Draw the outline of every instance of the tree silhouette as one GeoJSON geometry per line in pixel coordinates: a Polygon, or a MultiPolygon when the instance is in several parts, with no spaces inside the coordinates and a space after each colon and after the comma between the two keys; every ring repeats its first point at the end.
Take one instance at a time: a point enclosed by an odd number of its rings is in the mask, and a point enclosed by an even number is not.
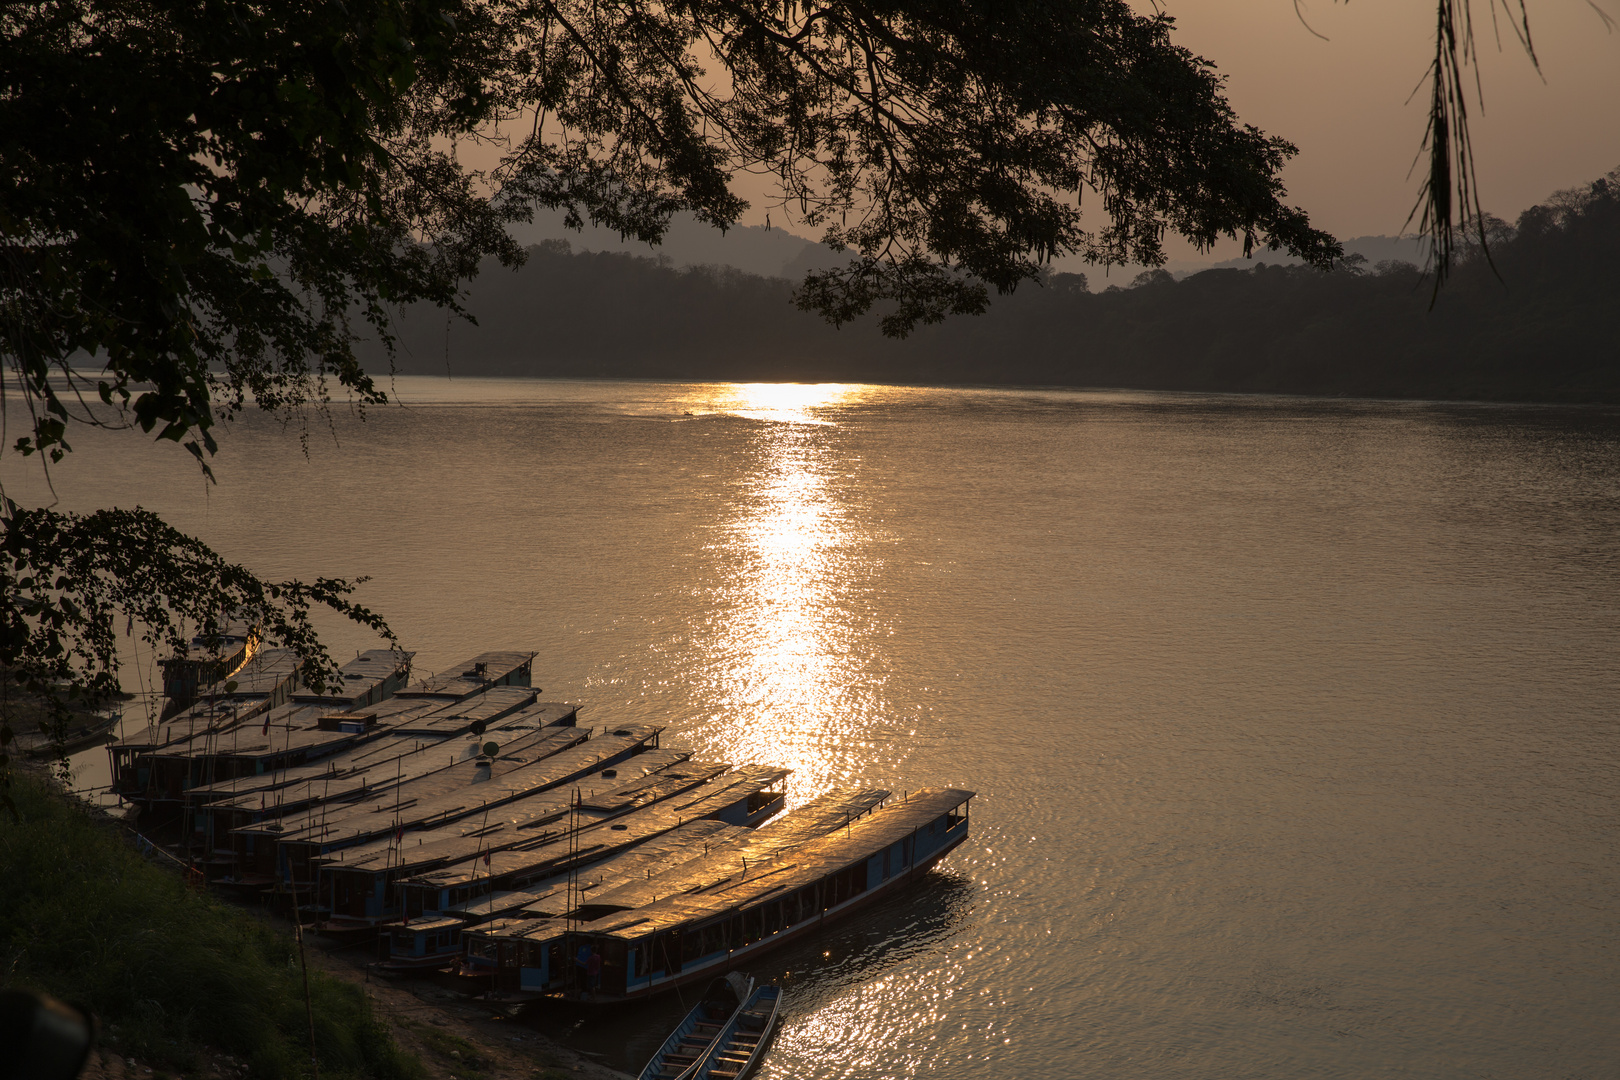
{"type": "MultiPolygon", "coordinates": [[[[39,0],[0,8],[0,153],[10,181],[0,189],[0,345],[30,423],[9,452],[59,462],[75,423],[130,427],[185,447],[207,471],[217,421],[249,406],[287,412],[323,407],[333,386],[362,406],[387,401],[355,357],[355,324],[391,344],[391,309],[418,301],[459,311],[459,288],[487,257],[512,266],[523,260],[505,228],[541,207],[653,241],[678,211],[726,228],[747,208],[731,185],[741,170],[774,177],[775,203],[851,256],[846,266],[808,274],[795,300],[836,324],[881,306],[884,330],[900,336],[1037,278],[1054,255],[1159,264],[1167,231],[1206,246],[1225,235],[1329,265],[1339,246],[1284,201],[1278,172],[1295,148],[1236,120],[1211,64],[1170,43],[1168,16],[1135,14],[1122,0],[785,0],[385,0],[255,5],[233,0],[39,0]],[[464,163],[461,147],[495,156],[482,170],[464,163]]],[[[298,632],[299,603],[322,602],[379,628],[380,620],[344,599],[351,583],[207,586],[235,573],[182,539],[145,544],[164,527],[149,515],[77,518],[6,501],[0,509],[5,678],[49,699],[100,701],[117,676],[108,630],[117,614],[140,618],[166,647],[184,643],[184,627],[228,602],[246,605],[302,657],[305,680],[318,687],[333,668],[315,638],[298,632]],[[108,582],[145,579],[166,602],[139,606],[108,582]],[[98,560],[72,557],[74,536],[85,538],[98,560]]]]}

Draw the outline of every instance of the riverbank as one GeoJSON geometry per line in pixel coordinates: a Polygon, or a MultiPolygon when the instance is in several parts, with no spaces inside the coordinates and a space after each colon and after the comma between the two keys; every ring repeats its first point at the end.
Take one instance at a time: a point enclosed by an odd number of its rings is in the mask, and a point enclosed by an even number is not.
{"type": "Polygon", "coordinates": [[[530,249],[527,263],[516,273],[490,264],[468,287],[467,309],[478,322],[449,321],[434,307],[407,308],[397,326],[400,349],[361,351],[369,371],[437,375],[743,382],[845,382],[914,385],[1103,388],[1191,393],[1268,394],[1354,398],[1584,404],[1620,404],[1620,307],[1620,175],[1619,171],[1525,212],[1516,229],[1497,222],[1487,258],[1479,248],[1467,248],[1442,290],[1412,262],[1351,258],[1330,272],[1271,263],[1264,251],[1247,268],[1210,269],[1178,281],[1162,270],[1126,279],[1058,272],[993,299],[986,313],[918,327],[904,341],[883,337],[873,315],[836,329],[792,304],[797,281],[760,277],[723,267],[675,267],[627,254],[576,253],[557,239],[530,249]]]}
{"type": "MultiPolygon", "coordinates": [[[[229,903],[186,886],[178,871],[140,853],[126,822],[64,796],[42,769],[16,770],[11,790],[18,814],[0,813],[0,964],[8,984],[40,990],[88,1007],[102,1023],[101,1038],[84,1075],[91,1080],[140,1080],[168,1076],[276,1078],[308,1075],[309,1025],[297,948],[287,919],[229,903]]],[[[364,1080],[557,1080],[562,1076],[614,1080],[620,1075],[474,1004],[418,984],[368,980],[363,957],[310,936],[305,945],[320,1076],[364,1080]]]]}

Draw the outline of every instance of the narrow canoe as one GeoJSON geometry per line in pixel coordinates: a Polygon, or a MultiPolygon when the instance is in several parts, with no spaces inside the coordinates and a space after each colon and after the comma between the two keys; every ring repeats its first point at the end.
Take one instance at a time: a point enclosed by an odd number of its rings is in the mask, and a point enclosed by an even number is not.
{"type": "Polygon", "coordinates": [[[780,987],[767,985],[754,990],[691,1073],[690,1080],[742,1080],[760,1061],[776,1024],[781,996],[780,987]]]}
{"type": "Polygon", "coordinates": [[[720,1034],[729,1027],[750,997],[753,989],[753,980],[733,971],[725,977],[713,980],[702,998],[670,1035],[640,1073],[638,1080],[678,1080],[689,1075],[694,1067],[707,1053],[720,1034]]]}

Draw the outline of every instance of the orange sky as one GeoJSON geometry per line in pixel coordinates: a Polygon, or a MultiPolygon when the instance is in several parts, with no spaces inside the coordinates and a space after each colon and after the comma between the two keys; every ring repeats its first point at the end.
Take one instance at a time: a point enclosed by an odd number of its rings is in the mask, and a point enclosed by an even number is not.
{"type": "MultiPolygon", "coordinates": [[[[1301,25],[1290,0],[1163,0],[1163,8],[1177,20],[1176,41],[1215,64],[1228,78],[1229,98],[1241,119],[1295,143],[1301,151],[1283,173],[1291,202],[1305,209],[1316,224],[1341,237],[1400,234],[1417,193],[1417,178],[1408,174],[1426,125],[1426,95],[1411,98],[1433,55],[1435,0],[1302,0],[1301,12],[1325,42],[1301,25]]],[[[1500,51],[1491,28],[1489,0],[1473,0],[1485,105],[1469,100],[1484,208],[1509,220],[1558,189],[1586,184],[1620,165],[1620,29],[1611,33],[1585,0],[1525,0],[1542,69],[1539,76],[1504,23],[1500,51]]],[[[1174,240],[1166,245],[1171,259],[1204,262],[1241,255],[1236,242],[1201,256],[1174,240]]],[[[756,205],[743,218],[745,224],[764,224],[763,202],[742,177],[736,188],[756,205]]],[[[1596,0],[1613,17],[1620,21],[1620,0],[1596,0]]],[[[1145,0],[1131,0],[1140,11],[1153,9],[1145,0]]]]}
{"type": "MultiPolygon", "coordinates": [[[[1432,57],[1434,0],[1309,0],[1302,8],[1311,26],[1330,40],[1321,41],[1299,24],[1289,0],[1166,0],[1165,8],[1178,22],[1177,40],[1227,73],[1230,99],[1241,118],[1295,143],[1301,152],[1284,173],[1291,200],[1306,209],[1317,223],[1340,236],[1399,233],[1415,197],[1416,185],[1407,175],[1426,123],[1424,94],[1407,103],[1432,57]]],[[[1610,33],[1585,0],[1526,0],[1544,83],[1504,26],[1500,52],[1491,30],[1489,0],[1473,0],[1480,50],[1485,112],[1470,104],[1484,207],[1508,220],[1557,189],[1584,184],[1620,165],[1620,31],[1610,33]]],[[[1616,0],[1597,0],[1611,16],[1620,19],[1616,0]]]]}
{"type": "MultiPolygon", "coordinates": [[[[1290,202],[1306,210],[1316,224],[1342,238],[1400,234],[1417,192],[1417,176],[1408,175],[1426,124],[1426,96],[1413,96],[1433,55],[1435,0],[1300,0],[1305,19],[1328,40],[1316,37],[1297,19],[1291,0],[1161,0],[1177,21],[1176,41],[1214,63],[1227,76],[1229,97],[1241,119],[1295,143],[1301,151],[1284,172],[1290,202]]],[[[1491,30],[1490,0],[1473,0],[1485,108],[1470,100],[1483,206],[1509,221],[1556,190],[1588,183],[1620,165],[1620,29],[1611,32],[1586,0],[1525,0],[1541,65],[1539,76],[1504,23],[1500,51],[1491,30]]],[[[753,204],[741,223],[763,225],[767,201],[759,181],[739,175],[733,188],[753,204]]],[[[1165,247],[1172,260],[1211,261],[1241,254],[1235,241],[1202,256],[1172,239],[1165,247]]],[[[813,231],[783,221],[778,210],[772,223],[810,238],[813,231]]],[[[1620,0],[1594,0],[1619,21],[1620,0]]],[[[1150,0],[1130,0],[1141,11],[1153,10],[1150,0]]]]}

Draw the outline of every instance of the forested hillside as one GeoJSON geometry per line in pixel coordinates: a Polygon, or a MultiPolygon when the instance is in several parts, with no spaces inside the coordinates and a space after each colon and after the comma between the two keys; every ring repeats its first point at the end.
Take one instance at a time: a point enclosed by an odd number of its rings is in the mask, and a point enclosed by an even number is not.
{"type": "Polygon", "coordinates": [[[491,266],[473,285],[470,306],[480,325],[448,324],[442,315],[413,312],[405,319],[399,368],[406,373],[643,377],[737,380],[837,380],[1098,386],[1152,389],[1535,401],[1620,401],[1620,169],[1586,189],[1561,193],[1522,214],[1515,225],[1491,219],[1489,253],[1469,251],[1431,308],[1432,281],[1411,264],[1352,265],[1330,272],[1257,263],[1252,270],[1209,270],[1177,282],[1161,271],[1141,275],[1132,286],[1091,293],[1081,275],[1056,274],[1044,284],[997,298],[988,314],[923,328],[902,342],[883,339],[870,319],[836,330],[791,306],[792,282],[720,268],[675,269],[652,260],[619,254],[574,254],[555,241],[532,248],[527,266],[514,274],[491,266]]]}

